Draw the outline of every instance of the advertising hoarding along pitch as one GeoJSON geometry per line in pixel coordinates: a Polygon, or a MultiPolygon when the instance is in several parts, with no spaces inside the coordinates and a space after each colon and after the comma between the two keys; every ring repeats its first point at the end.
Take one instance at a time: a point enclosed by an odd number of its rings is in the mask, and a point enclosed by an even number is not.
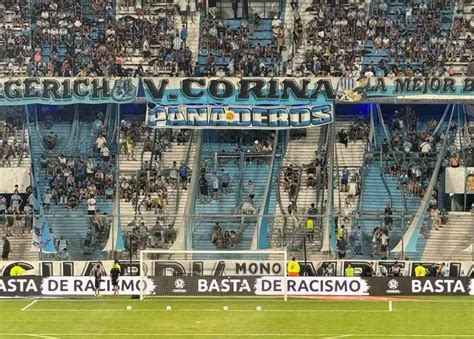
{"type": "MultiPolygon", "coordinates": [[[[382,296],[405,295],[474,295],[474,279],[468,278],[449,278],[373,277],[364,278],[360,277],[293,277],[271,276],[231,276],[223,277],[201,276],[176,276],[148,277],[141,283],[139,277],[122,276],[119,280],[120,295],[138,295],[142,286],[144,295],[167,296],[273,296],[285,294],[285,283],[288,296],[382,296]]],[[[54,276],[50,277],[0,277],[0,297],[31,296],[89,296],[94,295],[94,281],[92,277],[71,277],[54,276]]],[[[101,294],[109,295],[113,294],[110,277],[105,277],[101,280],[100,287],[101,294]]]]}

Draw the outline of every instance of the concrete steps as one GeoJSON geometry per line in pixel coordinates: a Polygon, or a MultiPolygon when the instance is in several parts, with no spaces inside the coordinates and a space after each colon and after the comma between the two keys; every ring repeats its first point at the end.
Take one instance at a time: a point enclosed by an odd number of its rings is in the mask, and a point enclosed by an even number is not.
{"type": "MultiPolygon", "coordinates": [[[[46,211],[46,217],[49,226],[53,231],[53,236],[58,240],[62,235],[68,241],[71,258],[77,260],[94,257],[99,258],[103,257],[101,250],[105,244],[98,244],[91,255],[84,255],[82,247],[90,224],[85,202],[82,202],[75,211],[68,210],[65,206],[52,204],[49,211],[46,211]]],[[[62,122],[53,125],[51,131],[58,135],[58,146],[55,150],[67,156],[73,156],[77,150],[77,141],[82,139],[92,144],[91,124],[86,122],[79,123],[79,136],[70,142],[72,122],[62,122]]],[[[40,122],[40,130],[41,136],[36,133],[32,133],[31,137],[31,144],[33,148],[31,152],[35,159],[37,166],[39,165],[39,158],[45,151],[40,147],[39,138],[50,132],[40,122]]],[[[101,213],[107,213],[110,219],[112,212],[112,202],[104,200],[102,197],[96,197],[97,202],[96,207],[101,213]]],[[[38,183],[41,194],[45,193],[46,189],[50,187],[48,180],[43,173],[38,176],[38,183]]],[[[93,159],[94,164],[99,160],[93,159]]],[[[39,174],[39,166],[36,172],[39,174]]]]}
{"type": "Polygon", "coordinates": [[[431,229],[430,234],[428,239],[424,239],[421,235],[418,243],[424,250],[421,259],[424,261],[447,261],[468,260],[472,260],[472,253],[464,250],[472,244],[473,240],[474,213],[468,212],[449,212],[448,216],[449,220],[447,224],[437,230],[431,229]]]}
{"type": "MultiPolygon", "coordinates": [[[[31,250],[32,238],[32,234],[22,234],[24,235],[16,236],[18,235],[9,236],[8,239],[10,243],[11,248],[11,252],[9,255],[9,260],[12,261],[33,261],[39,259],[39,252],[33,251],[31,250]]],[[[0,246],[3,246],[3,240],[2,238],[5,234],[3,226],[0,230],[0,246]]]]}
{"type": "MultiPolygon", "coordinates": [[[[181,246],[184,238],[183,234],[186,230],[186,225],[183,224],[185,214],[185,210],[189,191],[180,189],[178,195],[178,190],[172,184],[167,184],[168,203],[163,210],[163,214],[155,214],[155,210],[147,211],[145,206],[141,204],[146,195],[140,194],[138,200],[139,206],[137,212],[137,221],[138,223],[143,221],[149,230],[156,224],[157,218],[164,227],[173,224],[177,233],[177,240],[174,246],[181,246]],[[178,240],[182,241],[178,244],[178,240]]],[[[189,143],[179,145],[174,141],[170,150],[162,153],[161,164],[161,168],[164,181],[168,178],[169,169],[173,166],[175,160],[178,166],[185,161],[188,153],[189,143]]],[[[122,220],[122,231],[125,232],[133,230],[128,225],[135,217],[135,205],[122,199],[120,200],[120,212],[122,220]]],[[[119,161],[122,167],[126,168],[124,177],[129,177],[132,175],[136,175],[136,171],[140,169],[141,165],[140,161],[127,160],[126,154],[121,153],[119,161]]],[[[193,172],[194,168],[194,160],[197,144],[198,132],[195,132],[190,140],[191,146],[189,150],[188,166],[193,172]]],[[[136,155],[141,154],[143,147],[143,142],[139,141],[136,147],[136,155]]],[[[145,152],[144,161],[150,160],[151,152],[145,152]]],[[[157,195],[156,191],[150,195],[154,199],[157,195]]]]}
{"type": "MultiPolygon", "coordinates": [[[[278,231],[290,237],[285,240],[291,243],[301,243],[302,239],[297,231],[305,227],[305,220],[300,220],[296,217],[288,217],[288,207],[291,203],[289,196],[289,192],[284,191],[283,181],[285,168],[291,164],[298,166],[308,165],[315,157],[315,151],[318,150],[321,134],[321,128],[310,128],[306,130],[306,136],[299,139],[295,139],[291,138],[288,142],[284,158],[280,170],[279,192],[280,196],[281,206],[276,206],[275,213],[275,220],[273,224],[273,232],[278,231]],[[287,218],[286,229],[284,229],[285,225],[285,217],[287,218]],[[297,232],[297,236],[293,237],[297,232]]],[[[312,203],[317,204],[316,197],[316,190],[306,185],[308,176],[306,171],[302,171],[300,189],[297,195],[297,200],[298,214],[306,214],[312,203]]],[[[320,237],[318,237],[316,232],[313,247],[320,247],[320,237]]],[[[271,244],[275,247],[279,245],[280,240],[278,237],[271,244]]]]}

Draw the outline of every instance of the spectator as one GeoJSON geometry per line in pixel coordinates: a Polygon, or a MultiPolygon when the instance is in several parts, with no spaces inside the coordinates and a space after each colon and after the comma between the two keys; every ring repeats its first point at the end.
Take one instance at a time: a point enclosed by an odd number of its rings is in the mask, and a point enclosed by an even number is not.
{"type": "Polygon", "coordinates": [[[68,251],[68,241],[63,238],[65,237],[61,236],[59,240],[57,240],[56,246],[59,253],[65,253],[63,252],[68,251]]]}
{"type": "Polygon", "coordinates": [[[225,195],[226,194],[230,192],[229,183],[230,185],[230,176],[227,171],[223,168],[222,170],[221,168],[221,181],[222,191],[225,195]]]}
{"type": "Polygon", "coordinates": [[[355,229],[352,235],[352,238],[354,242],[354,251],[356,255],[363,255],[362,250],[362,246],[364,235],[364,234],[361,229],[358,225],[356,231],[355,229]]]}
{"type": "Polygon", "coordinates": [[[219,199],[219,190],[220,186],[219,179],[216,173],[214,171],[211,178],[213,189],[213,199],[216,201],[220,200],[219,199]]]}
{"type": "Polygon", "coordinates": [[[179,171],[180,181],[182,185],[182,189],[187,190],[189,168],[182,162],[179,168],[179,171]]]}
{"type": "Polygon", "coordinates": [[[209,199],[208,195],[209,195],[208,189],[208,185],[207,181],[205,177],[205,174],[201,174],[200,180],[199,181],[200,195],[200,199],[202,203],[208,203],[209,201],[209,199]]]}
{"type": "Polygon", "coordinates": [[[243,203],[242,208],[242,214],[253,215],[257,213],[256,207],[255,209],[253,202],[253,199],[249,198],[246,202],[243,203]]]}
{"type": "Polygon", "coordinates": [[[2,255],[2,259],[3,261],[7,261],[11,252],[11,246],[9,241],[7,237],[8,236],[3,236],[2,241],[3,239],[2,255]]]}

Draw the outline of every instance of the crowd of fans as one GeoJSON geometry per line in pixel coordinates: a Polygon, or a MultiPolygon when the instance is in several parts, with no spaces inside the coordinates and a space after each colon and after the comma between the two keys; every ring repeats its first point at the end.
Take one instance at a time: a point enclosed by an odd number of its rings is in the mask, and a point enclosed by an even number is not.
{"type": "Polygon", "coordinates": [[[141,169],[137,175],[125,176],[120,177],[120,184],[121,198],[135,206],[140,217],[130,222],[127,242],[135,254],[138,249],[151,248],[163,248],[174,243],[177,233],[174,227],[174,214],[175,207],[169,207],[170,194],[175,194],[177,199],[177,189],[187,190],[191,175],[191,169],[183,162],[164,163],[162,157],[164,152],[173,152],[175,145],[183,145],[189,142],[191,135],[190,130],[178,130],[164,129],[155,131],[145,127],[142,121],[122,120],[121,125],[121,148],[128,160],[136,160],[142,158],[142,154],[135,154],[135,148],[138,143],[143,143],[143,152],[151,156],[142,161],[141,169]],[[155,222],[150,225],[147,216],[154,215],[155,222]]]}
{"type": "Polygon", "coordinates": [[[291,2],[295,26],[287,29],[278,17],[273,20],[271,42],[260,43],[254,34],[262,19],[251,8],[238,26],[231,28],[211,12],[201,23],[201,53],[207,58],[204,67],[195,69],[193,62],[193,52],[187,44],[187,20],[194,21],[196,14],[203,6],[201,1],[184,0],[158,5],[152,1],[103,1],[93,0],[86,9],[80,0],[59,0],[33,1],[31,8],[27,0],[10,0],[0,5],[0,20],[4,25],[0,32],[0,60],[7,62],[5,73],[14,75],[17,69],[31,76],[109,76],[133,76],[166,74],[185,76],[197,74],[216,76],[232,75],[243,76],[319,75],[346,76],[392,76],[453,75],[457,72],[453,64],[460,62],[469,63],[474,23],[472,18],[454,14],[453,24],[450,30],[443,26],[446,16],[442,12],[453,8],[453,1],[411,2],[395,7],[385,0],[377,0],[369,7],[369,2],[362,0],[339,6],[332,3],[321,4],[315,1],[309,8],[300,9],[297,2],[291,2]],[[379,61],[362,64],[362,58],[368,54],[379,57],[379,61]],[[301,44],[305,46],[302,60],[296,61],[295,56],[301,44]],[[312,13],[312,20],[302,22],[300,11],[312,13]],[[116,14],[117,9],[125,10],[124,14],[116,14]],[[183,26],[177,24],[180,15],[183,26]]]}
{"type": "Polygon", "coordinates": [[[0,167],[8,167],[15,166],[20,158],[23,159],[28,157],[28,141],[18,134],[23,132],[23,125],[22,115],[17,115],[18,111],[14,109],[9,111],[9,112],[4,120],[0,120],[0,167]]]}
{"type": "Polygon", "coordinates": [[[239,239],[237,232],[234,230],[227,231],[223,231],[219,223],[217,222],[216,222],[212,230],[212,235],[211,239],[212,243],[216,246],[216,248],[222,249],[224,248],[233,247],[238,243],[239,239]]]}
{"type": "Polygon", "coordinates": [[[382,53],[388,54],[377,64],[370,64],[364,69],[365,74],[383,76],[452,76],[456,71],[451,63],[470,60],[463,58],[465,48],[462,41],[456,40],[459,30],[455,22],[451,39],[449,29],[444,29],[443,24],[446,18],[442,12],[453,8],[453,2],[445,1],[419,2],[408,2],[405,8],[398,8],[394,11],[384,0],[380,0],[376,8],[377,15],[368,20],[368,26],[367,37],[372,40],[375,54],[382,53]]]}
{"type": "Polygon", "coordinates": [[[0,223],[3,227],[3,232],[7,237],[14,236],[21,236],[30,234],[33,230],[33,219],[34,209],[33,211],[34,200],[32,197],[32,192],[31,187],[27,188],[25,193],[20,193],[18,185],[15,185],[12,194],[4,195],[0,193],[0,223]]]}
{"type": "Polygon", "coordinates": [[[175,19],[178,6],[173,5],[157,10],[137,10],[136,16],[128,15],[116,18],[114,0],[101,1],[93,0],[86,9],[80,0],[64,0],[34,1],[30,6],[27,0],[12,0],[0,5],[0,21],[7,27],[0,29],[0,61],[7,61],[5,73],[13,75],[17,67],[30,76],[131,76],[144,75],[148,71],[156,75],[162,71],[176,75],[190,75],[192,71],[192,52],[186,47],[187,29],[184,24],[178,32],[175,19]],[[138,56],[138,62],[132,58],[138,56]]]}
{"type": "Polygon", "coordinates": [[[303,22],[298,5],[292,7],[294,22],[292,41],[296,52],[302,45],[304,49],[304,58],[300,64],[295,64],[294,75],[347,76],[358,76],[362,74],[369,76],[453,76],[457,71],[452,63],[466,63],[470,62],[469,53],[472,47],[472,35],[473,19],[455,15],[451,31],[444,26],[447,17],[443,12],[453,9],[453,2],[443,1],[422,2],[412,1],[394,6],[386,0],[377,0],[369,5],[370,2],[361,0],[347,4],[337,5],[330,2],[325,4],[315,1],[311,7],[301,9],[311,16],[310,21],[303,22]],[[380,60],[362,63],[363,57],[368,55],[380,60]]]}
{"type": "Polygon", "coordinates": [[[222,20],[210,17],[202,21],[201,50],[206,57],[206,62],[204,70],[200,71],[206,75],[222,77],[227,74],[233,76],[274,76],[283,75],[290,71],[289,63],[291,51],[285,46],[285,33],[281,21],[277,19],[272,22],[272,33],[271,41],[267,41],[262,43],[255,37],[254,33],[261,23],[261,19],[257,13],[251,9],[248,18],[241,21],[239,26],[236,27],[228,25],[222,20]],[[226,68],[218,66],[219,57],[226,59],[226,68]]]}
{"type": "Polygon", "coordinates": [[[6,62],[7,66],[4,72],[13,77],[17,68],[21,72],[28,59],[32,55],[31,38],[31,30],[30,26],[31,18],[27,0],[11,0],[0,3],[0,62],[6,62]]]}
{"type": "Polygon", "coordinates": [[[304,60],[300,70],[303,74],[308,73],[316,75],[331,75],[335,76],[350,75],[357,75],[361,70],[361,66],[360,62],[362,57],[363,43],[366,38],[366,23],[368,12],[368,5],[364,0],[349,6],[323,5],[315,4],[311,7],[304,10],[314,12],[314,16],[303,28],[303,38],[298,37],[296,43],[299,46],[299,40],[304,39],[307,43],[307,47],[304,56],[304,60]]]}
{"type": "Polygon", "coordinates": [[[114,32],[116,36],[115,48],[116,60],[121,68],[127,62],[131,62],[134,57],[139,57],[140,63],[136,70],[126,70],[126,75],[137,75],[141,76],[145,75],[144,65],[149,65],[153,66],[153,73],[156,74],[161,70],[165,70],[174,75],[191,75],[193,71],[192,58],[192,52],[186,44],[188,33],[186,25],[183,25],[179,30],[175,21],[176,9],[173,7],[169,9],[160,9],[157,14],[152,14],[141,17],[125,16],[118,20],[114,32]]]}
{"type": "MultiPolygon", "coordinates": [[[[113,201],[115,189],[115,158],[114,147],[107,140],[106,132],[104,128],[104,116],[99,112],[93,124],[90,133],[94,138],[90,140],[81,140],[77,147],[78,152],[74,155],[70,154],[58,154],[57,146],[62,141],[51,131],[43,138],[47,151],[39,158],[40,168],[40,174],[49,183],[42,195],[43,208],[46,214],[52,213],[52,206],[63,206],[70,212],[79,210],[82,206],[86,207],[89,220],[87,232],[82,248],[85,254],[92,254],[96,248],[103,248],[108,238],[110,226],[110,221],[106,211],[99,211],[98,201],[113,201]]],[[[47,130],[53,128],[53,122],[47,118],[45,124],[47,130]]]]}

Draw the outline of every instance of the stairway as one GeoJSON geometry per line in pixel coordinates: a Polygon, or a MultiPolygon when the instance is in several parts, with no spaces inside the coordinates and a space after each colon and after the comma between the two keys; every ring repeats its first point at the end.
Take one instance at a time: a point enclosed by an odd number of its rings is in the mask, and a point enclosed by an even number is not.
{"type": "MultiPolygon", "coordinates": [[[[69,252],[72,259],[77,260],[89,258],[83,254],[82,245],[86,235],[89,223],[89,219],[87,215],[87,207],[84,201],[75,211],[68,210],[65,206],[52,204],[49,211],[46,211],[46,217],[49,226],[53,229],[55,238],[58,239],[62,236],[69,242],[69,252]]],[[[70,122],[62,122],[53,125],[51,131],[58,135],[58,145],[57,150],[66,156],[74,155],[77,148],[77,142],[68,142],[70,136],[72,125],[70,122]]],[[[31,152],[37,167],[39,191],[43,195],[50,184],[44,174],[40,174],[39,159],[44,152],[40,144],[40,136],[35,131],[30,135],[32,148],[31,152]]],[[[112,209],[112,202],[104,199],[100,197],[96,197],[97,202],[96,207],[102,215],[105,211],[110,217],[112,209]]],[[[88,123],[80,123],[79,132],[79,139],[92,140],[91,135],[92,124],[88,123]]],[[[98,247],[89,257],[100,258],[104,256],[98,247]]],[[[40,133],[43,132],[42,135],[46,135],[51,130],[46,130],[40,122],[40,133]]]]}
{"type": "MultiPolygon", "coordinates": [[[[241,229],[242,217],[212,217],[213,214],[223,215],[240,214],[239,210],[241,201],[237,201],[240,194],[239,187],[239,182],[242,181],[242,188],[247,184],[241,171],[240,157],[235,153],[235,145],[217,141],[217,134],[210,132],[205,132],[205,140],[209,139],[206,145],[201,145],[201,162],[207,161],[208,167],[206,178],[208,182],[210,202],[204,202],[199,199],[199,194],[196,195],[195,206],[195,214],[202,216],[194,220],[195,228],[193,235],[193,250],[216,250],[216,247],[211,242],[213,222],[219,222],[223,232],[233,230],[237,232],[241,229]],[[212,200],[212,187],[211,176],[214,171],[219,175],[222,168],[226,170],[230,177],[230,192],[226,194],[219,192],[219,201],[212,200]],[[215,163],[214,156],[214,152],[221,152],[223,151],[230,154],[236,154],[236,158],[226,159],[223,167],[215,163]],[[207,217],[201,215],[212,215],[207,217]]],[[[245,249],[244,242],[249,248],[253,233],[245,233],[241,236],[247,241],[240,241],[233,249],[245,249]]],[[[249,217],[256,223],[256,217],[249,217]]],[[[197,175],[201,175],[201,169],[197,175]]]]}
{"type": "Polygon", "coordinates": [[[463,251],[473,244],[473,237],[474,213],[458,212],[450,212],[448,216],[449,220],[447,224],[437,230],[431,229],[429,237],[427,240],[421,234],[417,244],[417,249],[419,248],[422,252],[421,261],[460,261],[464,260],[469,261],[473,260],[471,251],[463,251]]]}
{"type": "MultiPolygon", "coordinates": [[[[32,242],[32,238],[31,234],[25,234],[20,236],[16,235],[11,235],[7,237],[10,243],[11,248],[11,252],[9,255],[9,260],[12,261],[33,261],[39,259],[39,252],[33,251],[31,250],[32,242]]],[[[0,246],[3,246],[3,239],[2,239],[5,234],[3,226],[0,230],[0,246]]]]}
{"type": "Polygon", "coordinates": [[[186,41],[186,45],[192,52],[192,65],[195,65],[198,60],[199,44],[199,40],[201,28],[201,17],[197,11],[193,22],[189,17],[186,23],[188,32],[188,37],[186,41]]]}
{"type": "MultiPolygon", "coordinates": [[[[167,185],[168,197],[168,204],[164,209],[164,214],[160,216],[160,221],[166,226],[172,223],[177,233],[177,240],[174,245],[179,249],[182,244],[186,227],[183,223],[189,190],[179,190],[179,196],[176,188],[171,185],[167,185]]],[[[185,161],[188,154],[189,143],[181,144],[173,143],[171,150],[162,153],[162,171],[168,173],[167,169],[171,168],[174,160],[178,165],[185,161]]],[[[126,202],[124,198],[120,200],[120,210],[123,232],[131,231],[133,229],[125,227],[135,218],[135,206],[130,202],[126,202]]],[[[143,221],[150,230],[155,225],[157,217],[153,210],[147,211],[145,206],[141,206],[137,211],[138,222],[143,221]]],[[[194,132],[190,142],[189,156],[187,165],[191,169],[191,173],[196,170],[194,161],[198,137],[198,133],[194,132]]],[[[135,175],[140,166],[136,161],[127,160],[125,154],[120,154],[120,160],[121,166],[123,165],[131,175],[135,175]]],[[[140,153],[143,146],[143,142],[137,142],[137,149],[140,153]]],[[[149,152],[145,152],[144,160],[150,159],[149,152]]],[[[145,195],[139,195],[139,203],[143,201],[145,195]]],[[[152,198],[156,197],[157,193],[151,193],[152,198]]]]}
{"type": "Polygon", "coordinates": [[[219,193],[219,201],[212,200],[208,203],[202,202],[197,196],[195,202],[195,212],[197,216],[194,223],[193,242],[193,250],[217,250],[211,241],[213,223],[219,222],[223,232],[233,230],[240,234],[240,241],[231,249],[236,250],[250,250],[257,221],[257,215],[241,217],[224,215],[240,214],[241,205],[247,201],[248,195],[247,183],[251,179],[255,186],[254,206],[258,211],[263,207],[266,181],[268,174],[268,168],[266,164],[259,164],[253,159],[246,157],[243,164],[240,163],[240,152],[235,152],[236,144],[221,141],[218,134],[213,131],[206,131],[203,139],[205,141],[201,149],[201,162],[207,161],[208,165],[206,176],[209,188],[209,197],[212,198],[212,183],[211,179],[214,168],[218,176],[222,168],[226,169],[230,177],[230,192],[226,194],[219,193]],[[235,157],[225,159],[224,164],[215,164],[214,156],[215,152],[224,153],[228,155],[235,155],[235,157]],[[242,186],[239,190],[240,181],[242,186]],[[222,215],[217,217],[211,215],[222,215]]]}
{"type": "MultiPolygon", "coordinates": [[[[348,193],[340,191],[340,183],[343,169],[347,167],[351,174],[349,179],[349,183],[353,179],[356,174],[359,173],[364,161],[364,155],[366,147],[366,142],[361,140],[353,141],[349,142],[347,147],[335,140],[335,147],[338,170],[339,170],[338,176],[335,179],[335,186],[333,203],[334,209],[338,212],[344,211],[350,215],[356,211],[359,199],[359,196],[355,196],[353,203],[352,202],[346,210],[345,205],[348,193]]],[[[335,128],[337,133],[344,129],[348,131],[353,123],[350,121],[337,121],[335,128]]],[[[345,224],[348,234],[350,231],[350,225],[345,224]]],[[[328,194],[327,190],[325,190],[325,196],[329,195],[328,194]]]]}
{"type": "MultiPolygon", "coordinates": [[[[285,222],[285,218],[288,214],[288,207],[291,203],[288,192],[284,192],[283,177],[285,168],[292,164],[298,166],[308,165],[315,157],[315,152],[319,146],[321,135],[321,128],[306,128],[306,136],[300,139],[296,139],[290,138],[287,145],[285,154],[280,171],[279,193],[281,205],[276,207],[275,214],[275,221],[273,225],[273,230],[280,230],[284,235],[294,234],[298,228],[305,228],[304,220],[300,220],[295,217],[287,217],[286,229],[284,229],[285,222]]],[[[297,196],[297,200],[298,214],[306,214],[312,203],[316,203],[316,190],[307,186],[307,172],[303,171],[301,177],[301,182],[300,189],[297,196]]],[[[299,243],[303,240],[299,236],[295,239],[291,236],[292,240],[288,239],[286,240],[297,243],[299,243]]],[[[271,246],[281,246],[281,244],[274,242],[271,246]]],[[[314,236],[315,240],[320,237],[314,236]]]]}
{"type": "MultiPolygon", "coordinates": [[[[381,171],[379,166],[365,166],[363,172],[363,181],[362,193],[360,203],[360,217],[357,221],[366,237],[362,250],[364,254],[369,254],[374,227],[381,227],[383,224],[383,216],[385,205],[391,201],[381,175],[381,171]]],[[[397,178],[392,178],[385,176],[387,186],[392,196],[393,224],[389,236],[390,240],[389,245],[389,249],[396,245],[401,238],[403,233],[400,216],[403,210],[403,203],[401,191],[397,188],[397,178]]],[[[404,223],[407,228],[410,214],[416,214],[420,203],[420,198],[410,196],[405,194],[407,206],[407,213],[404,223]]]]}

